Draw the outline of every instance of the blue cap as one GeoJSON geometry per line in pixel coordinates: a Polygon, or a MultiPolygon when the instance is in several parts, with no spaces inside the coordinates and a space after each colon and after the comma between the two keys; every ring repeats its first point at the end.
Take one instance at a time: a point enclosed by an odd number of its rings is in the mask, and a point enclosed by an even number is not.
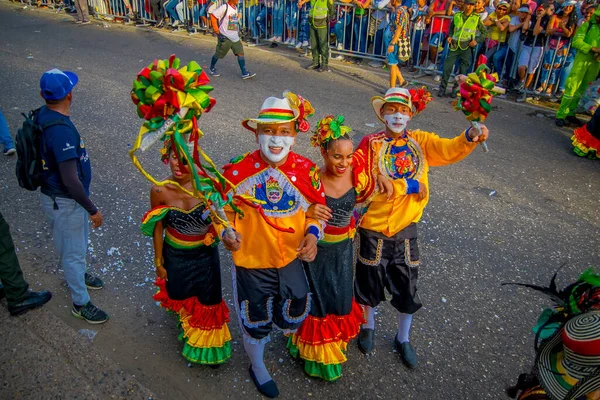
{"type": "Polygon", "coordinates": [[[75,73],[68,71],[62,71],[56,68],[44,72],[40,80],[40,86],[42,97],[47,100],[60,100],[67,96],[78,82],[78,77],[75,73]]]}

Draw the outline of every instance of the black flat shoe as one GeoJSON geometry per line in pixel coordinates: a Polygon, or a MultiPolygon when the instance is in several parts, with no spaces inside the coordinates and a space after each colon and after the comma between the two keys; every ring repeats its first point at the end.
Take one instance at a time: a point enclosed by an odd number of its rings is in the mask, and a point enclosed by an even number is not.
{"type": "Polygon", "coordinates": [[[43,291],[41,292],[29,292],[27,297],[22,301],[16,304],[10,305],[8,307],[9,311],[12,316],[17,316],[22,314],[32,309],[43,306],[46,303],[51,299],[52,295],[49,291],[43,291]]]}
{"type": "Polygon", "coordinates": [[[261,385],[259,384],[253,371],[251,364],[249,368],[249,373],[252,380],[259,392],[265,396],[269,398],[275,398],[279,396],[279,391],[274,381],[271,380],[261,385]]]}
{"type": "Polygon", "coordinates": [[[361,328],[359,334],[357,342],[359,350],[365,355],[371,353],[374,347],[374,330],[366,328],[361,328]]]}
{"type": "Polygon", "coordinates": [[[399,343],[399,342],[396,336],[395,340],[395,344],[397,348],[403,362],[408,368],[412,369],[416,368],[417,364],[417,357],[416,352],[410,343],[410,342],[399,343]]]}
{"type": "Polygon", "coordinates": [[[445,89],[443,90],[439,89],[437,95],[437,97],[441,97],[439,98],[445,97],[445,89]]]}
{"type": "Polygon", "coordinates": [[[5,297],[5,292],[2,284],[0,282],[0,300],[5,297]]]}
{"type": "Polygon", "coordinates": [[[317,70],[321,68],[320,64],[312,64],[308,66],[304,69],[311,70],[317,70]]]}

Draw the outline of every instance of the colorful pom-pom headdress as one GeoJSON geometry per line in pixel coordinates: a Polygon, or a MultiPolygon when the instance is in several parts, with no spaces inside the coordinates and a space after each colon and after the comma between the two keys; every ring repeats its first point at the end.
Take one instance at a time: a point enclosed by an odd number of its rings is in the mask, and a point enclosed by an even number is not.
{"type": "Polygon", "coordinates": [[[425,109],[427,105],[432,99],[431,93],[424,88],[410,89],[410,90],[403,88],[390,88],[383,97],[379,96],[372,97],[372,106],[378,118],[383,122],[385,122],[382,117],[381,110],[385,103],[398,103],[404,105],[412,110],[413,117],[425,109]]]}
{"type": "Polygon", "coordinates": [[[227,181],[207,154],[203,151],[198,142],[205,134],[198,128],[198,120],[204,112],[209,112],[216,102],[207,94],[213,90],[208,77],[199,65],[193,61],[182,67],[179,59],[173,55],[167,60],[154,60],[150,65],[139,72],[133,84],[131,95],[139,117],[145,119],[130,154],[133,163],[144,176],[155,185],[162,186],[169,184],[190,195],[204,201],[209,208],[215,222],[223,224],[231,231],[223,210],[224,205],[231,205],[236,209],[232,201],[232,194],[226,194],[227,181]],[[188,190],[175,181],[169,180],[160,181],[147,172],[141,164],[136,154],[138,150],[145,151],[158,141],[162,141],[164,145],[160,155],[163,161],[168,160],[169,147],[182,164],[195,165],[195,168],[189,168],[193,190],[188,190]]]}
{"type": "Polygon", "coordinates": [[[270,97],[265,100],[257,118],[249,118],[242,121],[242,125],[247,129],[256,133],[257,124],[271,124],[284,123],[293,121],[297,121],[298,130],[301,132],[308,132],[310,129],[310,123],[306,120],[314,114],[314,110],[310,102],[302,97],[288,91],[283,94],[285,98],[270,97]]]}
{"type": "Polygon", "coordinates": [[[341,115],[337,116],[329,115],[319,121],[315,130],[311,138],[311,144],[315,147],[322,147],[331,140],[335,140],[345,136],[353,130],[348,126],[343,125],[345,117],[341,115]]]}

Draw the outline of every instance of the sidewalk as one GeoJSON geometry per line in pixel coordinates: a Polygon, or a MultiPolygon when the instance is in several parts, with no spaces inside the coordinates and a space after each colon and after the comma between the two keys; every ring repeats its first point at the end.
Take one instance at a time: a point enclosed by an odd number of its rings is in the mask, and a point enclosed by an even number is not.
{"type": "MultiPolygon", "coordinates": [[[[50,311],[43,308],[31,311],[19,317],[11,317],[8,312],[5,299],[0,304],[0,387],[2,399],[46,399],[50,398],[65,399],[153,399],[151,391],[139,383],[134,376],[126,374],[113,362],[96,350],[93,342],[68,326],[50,311]]],[[[93,330],[94,326],[90,325],[89,329],[93,330]]]]}

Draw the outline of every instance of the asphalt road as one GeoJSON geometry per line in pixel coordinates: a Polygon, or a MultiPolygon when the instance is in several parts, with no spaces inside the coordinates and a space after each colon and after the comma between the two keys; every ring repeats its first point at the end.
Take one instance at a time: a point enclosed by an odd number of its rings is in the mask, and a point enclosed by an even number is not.
{"type": "MultiPolygon", "coordinates": [[[[528,107],[500,101],[488,120],[490,153],[484,154],[478,149],[462,163],[430,171],[431,200],[420,224],[421,270],[419,289],[425,306],[415,317],[412,340],[419,354],[419,367],[412,372],[403,367],[394,349],[395,315],[388,303],[379,307],[376,323],[376,354],[365,358],[352,343],[342,379],[332,385],[305,377],[300,365],[286,354],[284,337],[276,334],[265,355],[284,399],[330,398],[477,399],[504,399],[503,389],[533,365],[532,327],[548,300],[524,289],[499,286],[504,281],[547,283],[557,266],[568,262],[558,281],[564,286],[598,260],[600,217],[599,191],[600,163],[575,157],[570,151],[569,130],[556,128],[550,119],[528,107]]],[[[33,288],[49,287],[56,295],[47,307],[75,330],[86,328],[99,330],[93,345],[163,399],[259,398],[249,379],[235,314],[232,308],[233,356],[230,363],[216,370],[199,367],[189,368],[180,353],[175,320],[154,303],[152,253],[150,240],[139,233],[139,220],[149,206],[149,184],[134,168],[126,152],[141,126],[128,93],[136,73],[152,60],[176,53],[184,62],[195,60],[205,67],[215,47],[212,37],[162,34],[151,30],[98,23],[78,27],[69,15],[25,10],[3,1],[0,5],[0,105],[14,134],[22,119],[19,114],[41,105],[38,82],[43,71],[55,67],[77,72],[81,80],[74,92],[72,118],[85,140],[94,170],[91,196],[105,215],[105,225],[90,235],[90,270],[105,279],[106,289],[91,294],[93,301],[112,315],[108,324],[92,327],[69,316],[70,301],[36,194],[19,188],[14,175],[15,159],[0,158],[0,209],[11,225],[25,273],[33,288]]],[[[263,99],[290,89],[311,100],[317,111],[313,122],[329,113],[344,113],[358,138],[379,128],[369,100],[383,89],[387,77],[379,73],[333,63],[331,74],[312,73],[301,68],[309,62],[292,51],[246,48],[248,68],[258,73],[255,79],[242,81],[232,55],[218,63],[222,76],[213,79],[216,108],[201,118],[205,149],[219,165],[256,147],[252,135],[240,126],[241,119],[256,116],[263,99]]],[[[438,98],[410,124],[450,138],[468,126],[463,115],[438,98]]],[[[224,297],[231,307],[230,255],[222,253],[224,297]]],[[[143,159],[149,170],[158,177],[168,174],[157,153],[143,159]]],[[[318,161],[318,153],[309,146],[308,136],[300,137],[295,150],[318,161]]]]}

